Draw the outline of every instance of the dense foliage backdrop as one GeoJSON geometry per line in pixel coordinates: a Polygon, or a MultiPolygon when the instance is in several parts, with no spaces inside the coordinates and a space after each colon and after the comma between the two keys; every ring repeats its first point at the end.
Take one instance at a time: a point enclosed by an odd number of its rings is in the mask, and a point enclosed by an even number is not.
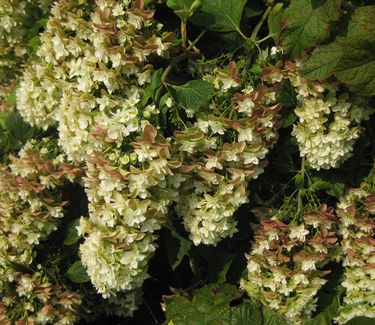
{"type": "Polygon", "coordinates": [[[0,0],[0,324],[158,324],[179,325],[304,324],[374,324],[375,315],[375,123],[375,6],[372,1],[316,0],[58,0],[0,0]]]}

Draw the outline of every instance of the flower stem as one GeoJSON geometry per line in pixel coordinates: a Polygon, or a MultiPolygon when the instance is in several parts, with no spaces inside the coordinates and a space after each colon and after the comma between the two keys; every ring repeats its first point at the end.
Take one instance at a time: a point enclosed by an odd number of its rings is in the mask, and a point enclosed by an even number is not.
{"type": "Polygon", "coordinates": [[[256,41],[257,35],[261,27],[265,21],[269,14],[272,9],[272,6],[268,6],[266,10],[263,14],[261,19],[255,27],[252,34],[250,38],[254,43],[257,43],[257,39],[256,41]]]}
{"type": "Polygon", "coordinates": [[[181,29],[182,45],[183,49],[186,49],[187,45],[187,20],[183,18],[181,20],[181,29]]]}

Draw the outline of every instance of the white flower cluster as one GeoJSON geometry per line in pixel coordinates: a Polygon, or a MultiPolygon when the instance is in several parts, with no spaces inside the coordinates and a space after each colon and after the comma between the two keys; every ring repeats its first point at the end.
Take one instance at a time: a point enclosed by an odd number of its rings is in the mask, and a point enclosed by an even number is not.
{"type": "Polygon", "coordinates": [[[156,129],[149,124],[145,129],[141,138],[131,144],[134,149],[135,157],[129,157],[119,150],[111,151],[109,155],[94,153],[86,158],[87,172],[84,181],[89,201],[90,219],[81,219],[79,232],[86,235],[84,244],[81,245],[82,261],[99,293],[106,297],[117,291],[131,290],[140,287],[147,276],[147,265],[149,260],[156,248],[154,232],[160,228],[165,219],[168,205],[173,201],[169,190],[171,181],[175,183],[172,170],[180,166],[180,162],[172,160],[169,151],[169,144],[164,141],[162,137],[157,137],[156,129]]]}
{"type": "Polygon", "coordinates": [[[0,304],[0,324],[54,324],[63,325],[75,323],[78,319],[78,308],[81,303],[81,297],[78,293],[64,289],[63,287],[50,283],[45,275],[41,272],[36,272],[31,275],[19,273],[15,276],[13,286],[7,287],[6,294],[1,297],[0,304]]]}
{"type": "Polygon", "coordinates": [[[34,256],[33,249],[52,232],[57,229],[60,219],[63,215],[63,203],[60,196],[61,186],[65,179],[73,180],[81,170],[76,166],[63,163],[64,156],[56,156],[50,148],[53,144],[47,138],[38,143],[34,140],[29,141],[21,150],[18,157],[11,157],[11,162],[9,166],[2,166],[0,170],[0,268],[2,276],[0,280],[0,293],[4,287],[5,283],[13,281],[16,271],[12,268],[11,263],[17,263],[30,266],[34,256]]]}
{"type": "Polygon", "coordinates": [[[319,209],[305,214],[302,223],[289,225],[277,220],[266,220],[262,221],[250,254],[247,255],[248,263],[247,267],[248,271],[247,279],[241,279],[241,286],[247,291],[249,295],[259,300],[265,305],[276,310],[287,317],[294,324],[300,324],[308,317],[315,308],[317,299],[316,295],[318,291],[326,281],[323,277],[330,271],[320,271],[322,266],[332,259],[337,257],[337,239],[336,235],[337,219],[332,208],[322,205],[319,209]]]}
{"type": "Polygon", "coordinates": [[[341,324],[343,324],[356,316],[375,317],[375,242],[374,238],[375,232],[375,175],[373,172],[367,180],[359,189],[351,189],[340,201],[337,212],[340,222],[339,234],[342,238],[341,243],[343,251],[344,280],[341,284],[346,290],[343,302],[339,311],[339,315],[335,320],[341,324]]]}
{"type": "MultiPolygon", "coordinates": [[[[175,133],[176,148],[184,157],[183,175],[189,180],[184,182],[177,201],[176,212],[182,217],[186,229],[195,245],[204,244],[215,244],[222,239],[233,235],[236,231],[237,220],[233,217],[236,210],[243,204],[247,202],[247,193],[246,189],[249,181],[256,178],[261,174],[266,163],[265,157],[277,138],[277,130],[280,125],[278,112],[281,106],[273,105],[275,100],[275,89],[262,86],[255,90],[250,85],[244,86],[242,93],[227,94],[230,88],[240,86],[238,78],[232,82],[227,81],[232,78],[229,72],[218,70],[216,75],[204,77],[220,89],[220,93],[216,95],[206,111],[200,110],[194,127],[185,131],[175,133]],[[233,102],[229,108],[222,105],[229,97],[233,102]],[[224,115],[226,109],[229,116],[224,115]]],[[[233,65],[233,61],[228,68],[235,76],[233,65]]]]}
{"type": "Polygon", "coordinates": [[[314,84],[309,82],[297,74],[294,70],[289,73],[289,78],[291,82],[296,89],[299,102],[299,107],[294,111],[298,117],[298,121],[293,127],[292,135],[295,136],[299,146],[301,158],[305,156],[311,167],[318,170],[321,169],[337,168],[352,155],[353,147],[356,141],[362,133],[361,122],[367,120],[373,111],[363,100],[356,97],[349,98],[348,94],[337,95],[337,90],[335,85],[324,84],[314,84]]]}

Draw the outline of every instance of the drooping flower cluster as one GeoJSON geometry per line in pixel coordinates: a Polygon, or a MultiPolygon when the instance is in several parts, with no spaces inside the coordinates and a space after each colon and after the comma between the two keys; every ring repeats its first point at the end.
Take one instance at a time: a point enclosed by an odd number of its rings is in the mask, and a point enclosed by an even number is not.
{"type": "Polygon", "coordinates": [[[8,286],[5,293],[0,300],[0,324],[56,324],[63,325],[75,323],[78,319],[78,308],[81,303],[81,296],[77,293],[66,289],[58,285],[51,283],[43,273],[38,271],[32,274],[23,273],[19,273],[14,277],[13,286],[8,286]]]}
{"type": "Polygon", "coordinates": [[[235,63],[231,62],[226,70],[216,70],[214,75],[206,75],[205,79],[212,83],[219,91],[210,103],[209,107],[196,113],[196,121],[193,127],[185,131],[175,132],[176,149],[184,156],[184,165],[181,170],[184,177],[188,180],[183,183],[180,195],[177,200],[176,212],[183,217],[183,222],[194,244],[215,244],[222,239],[233,235],[237,230],[237,222],[233,215],[236,210],[247,201],[247,193],[246,189],[249,181],[257,177],[262,172],[266,162],[264,158],[277,139],[277,130],[280,125],[278,112],[282,106],[274,104],[276,94],[274,89],[263,86],[253,90],[251,84],[243,85],[242,93],[236,92],[240,83],[235,63]],[[234,95],[228,92],[232,87],[235,91],[234,95]],[[230,106],[222,105],[226,102],[230,102],[230,106]]]}
{"type": "Polygon", "coordinates": [[[141,138],[131,144],[134,149],[134,155],[126,155],[119,150],[113,151],[109,154],[94,153],[86,158],[87,172],[84,181],[89,201],[90,218],[81,220],[79,232],[86,235],[85,242],[81,246],[82,262],[86,267],[93,283],[99,292],[106,296],[117,291],[131,290],[141,286],[147,275],[147,265],[149,260],[156,248],[154,231],[159,229],[164,222],[168,207],[172,201],[170,190],[171,183],[177,184],[172,171],[181,165],[172,158],[169,151],[170,146],[161,136],[157,136],[157,130],[149,124],[145,129],[141,138]]]}
{"type": "Polygon", "coordinates": [[[288,225],[275,219],[263,220],[257,233],[251,252],[247,257],[248,261],[247,267],[248,271],[247,279],[241,280],[241,285],[248,293],[252,297],[259,300],[265,305],[280,312],[295,324],[301,323],[304,319],[309,317],[315,306],[317,299],[316,295],[318,291],[326,281],[323,277],[330,271],[320,270],[327,262],[337,257],[337,220],[333,208],[329,208],[325,205],[321,205],[319,209],[304,214],[301,224],[293,223],[288,225]]]}
{"type": "Polygon", "coordinates": [[[6,283],[14,280],[16,272],[11,266],[11,262],[30,266],[34,256],[33,249],[52,232],[57,229],[59,219],[63,217],[63,209],[64,203],[61,198],[61,186],[66,179],[73,181],[76,176],[80,174],[81,170],[78,166],[64,163],[64,156],[56,153],[56,143],[46,138],[39,142],[31,140],[22,148],[17,157],[11,157],[11,162],[9,166],[2,166],[0,170],[0,269],[2,275],[0,281],[0,293],[6,283]]]}
{"type": "Polygon", "coordinates": [[[293,127],[292,135],[295,136],[299,146],[301,158],[305,156],[311,167],[318,170],[321,169],[337,168],[352,155],[353,147],[356,141],[362,133],[361,122],[367,120],[373,111],[363,99],[355,96],[351,96],[347,93],[338,94],[337,84],[321,84],[310,82],[299,75],[293,68],[289,73],[289,78],[297,92],[297,97],[299,105],[295,112],[298,117],[298,121],[293,127]]]}
{"type": "Polygon", "coordinates": [[[375,317],[375,241],[374,237],[375,233],[375,178],[373,172],[362,185],[359,189],[350,189],[347,194],[341,198],[338,208],[337,213],[340,223],[339,233],[342,238],[341,243],[343,251],[344,280],[341,284],[346,290],[346,292],[340,309],[340,313],[336,320],[340,323],[344,324],[351,319],[358,316],[375,317]]]}

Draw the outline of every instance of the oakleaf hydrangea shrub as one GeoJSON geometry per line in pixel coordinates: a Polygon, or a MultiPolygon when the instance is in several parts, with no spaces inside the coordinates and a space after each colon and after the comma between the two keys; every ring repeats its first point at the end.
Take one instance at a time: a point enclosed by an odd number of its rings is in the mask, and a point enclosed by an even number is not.
{"type": "Polygon", "coordinates": [[[374,103],[373,64],[375,8],[367,2],[313,1],[178,0],[79,0],[37,1],[3,0],[0,5],[0,267],[0,322],[7,324],[74,324],[82,320],[118,322],[111,314],[133,323],[203,324],[214,321],[232,324],[311,324],[334,321],[343,324],[358,317],[374,317],[374,171],[374,103]]]}

